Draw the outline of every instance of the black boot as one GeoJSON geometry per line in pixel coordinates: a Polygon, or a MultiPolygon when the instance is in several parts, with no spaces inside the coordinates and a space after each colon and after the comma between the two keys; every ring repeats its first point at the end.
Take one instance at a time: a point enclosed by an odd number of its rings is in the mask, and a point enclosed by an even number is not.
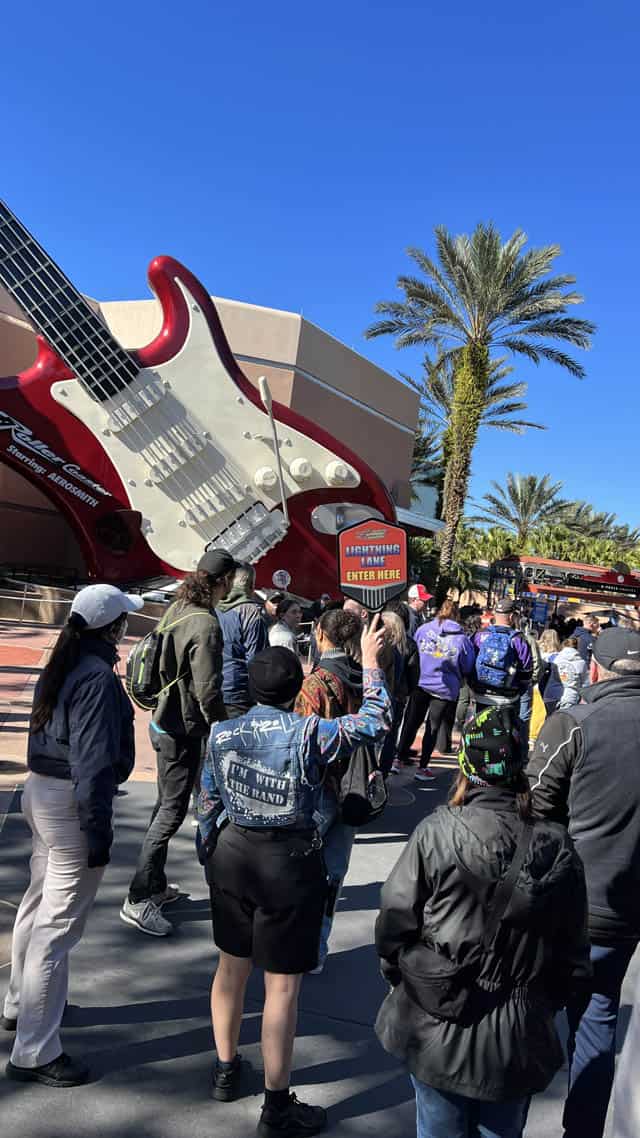
{"type": "Polygon", "coordinates": [[[14,1065],[10,1060],[7,1064],[6,1071],[7,1077],[16,1081],[40,1083],[47,1086],[67,1088],[81,1085],[87,1082],[89,1075],[89,1068],[63,1052],[59,1057],[49,1063],[33,1068],[27,1068],[14,1065]]]}
{"type": "Polygon", "coordinates": [[[218,1101],[229,1102],[236,1100],[238,1088],[242,1073],[242,1062],[241,1055],[237,1054],[231,1064],[222,1065],[218,1059],[213,1071],[212,1098],[218,1101]]]}
{"type": "Polygon", "coordinates": [[[261,1117],[257,1127],[258,1138],[303,1138],[320,1133],[327,1126],[327,1114],[323,1108],[311,1106],[300,1102],[294,1093],[290,1093],[288,1104],[281,1110],[263,1105],[261,1117]]]}

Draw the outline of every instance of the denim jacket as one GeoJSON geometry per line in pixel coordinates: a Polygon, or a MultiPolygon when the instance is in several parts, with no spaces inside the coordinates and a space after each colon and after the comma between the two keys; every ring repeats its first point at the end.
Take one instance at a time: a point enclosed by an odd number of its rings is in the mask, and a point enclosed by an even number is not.
{"type": "Polygon", "coordinates": [[[215,830],[226,819],[247,828],[287,827],[311,830],[318,791],[329,763],[349,757],[355,748],[362,743],[381,741],[391,726],[391,707],[382,671],[375,669],[364,673],[363,701],[359,712],[332,720],[322,719],[316,715],[301,717],[295,713],[259,704],[241,718],[217,724],[212,727],[202,774],[197,812],[201,840],[206,850],[215,840],[215,830]]]}

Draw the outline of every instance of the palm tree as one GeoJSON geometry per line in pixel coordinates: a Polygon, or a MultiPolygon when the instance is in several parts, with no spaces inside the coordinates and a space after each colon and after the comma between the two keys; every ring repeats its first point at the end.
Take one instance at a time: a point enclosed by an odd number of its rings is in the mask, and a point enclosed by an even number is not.
{"type": "Polygon", "coordinates": [[[566,561],[588,562],[587,552],[590,539],[585,538],[574,532],[563,523],[554,522],[540,527],[530,536],[527,546],[527,552],[535,556],[566,561]]]}
{"type": "Polygon", "coordinates": [[[553,345],[553,340],[589,349],[595,327],[591,322],[566,315],[568,307],[579,303],[584,299],[570,288],[576,279],[568,275],[549,275],[560,250],[556,244],[523,252],[527,236],[519,229],[504,243],[494,225],[480,223],[472,234],[453,237],[442,225],[435,229],[438,263],[418,248],[408,250],[423,276],[400,275],[397,283],[405,297],[400,301],[380,301],[375,310],[383,316],[366,331],[367,338],[393,334],[398,348],[421,345],[435,349],[443,369],[450,362],[454,372],[453,395],[446,443],[445,526],[439,563],[445,576],[452,566],[455,542],[467,494],[472,455],[486,403],[492,365],[491,348],[504,349],[514,355],[521,355],[538,364],[543,360],[553,362],[581,378],[585,369],[571,356],[553,345]]]}
{"type": "Polygon", "coordinates": [[[415,437],[410,480],[414,487],[425,486],[436,488],[440,500],[444,479],[444,470],[442,452],[442,442],[439,431],[423,419],[419,424],[415,437]]]}
{"type": "Polygon", "coordinates": [[[534,475],[521,475],[508,473],[504,487],[495,482],[490,483],[494,492],[485,494],[479,504],[482,512],[471,519],[472,521],[502,527],[515,536],[515,543],[518,551],[523,551],[532,535],[542,526],[562,521],[568,504],[558,496],[562,488],[562,482],[551,482],[550,475],[546,474],[541,478],[534,475]]]}
{"type": "Polygon", "coordinates": [[[528,543],[527,551],[533,555],[602,566],[612,568],[622,564],[636,564],[640,550],[632,545],[621,545],[611,538],[577,533],[562,523],[543,526],[533,534],[528,543]]]}
{"type": "Polygon", "coordinates": [[[590,504],[583,501],[568,502],[565,523],[569,529],[587,539],[609,541],[627,550],[635,548],[640,540],[640,531],[631,528],[626,524],[620,522],[615,514],[595,510],[590,504]]]}
{"type": "MultiPolygon", "coordinates": [[[[515,369],[507,364],[504,356],[490,362],[488,379],[484,397],[480,426],[522,434],[529,428],[545,431],[546,426],[513,416],[526,410],[527,405],[524,400],[527,390],[527,384],[523,382],[503,382],[515,369]]],[[[421,395],[421,413],[434,433],[438,428],[444,436],[451,424],[455,393],[455,357],[445,355],[433,360],[427,354],[423,364],[424,373],[421,380],[415,380],[404,372],[398,374],[421,395]]]]}

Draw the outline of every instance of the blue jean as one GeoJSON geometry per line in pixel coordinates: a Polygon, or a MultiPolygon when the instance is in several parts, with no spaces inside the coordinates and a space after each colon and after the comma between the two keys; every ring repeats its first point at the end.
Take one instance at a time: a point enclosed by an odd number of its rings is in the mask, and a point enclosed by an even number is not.
{"type": "Polygon", "coordinates": [[[591,958],[594,970],[590,1001],[584,1013],[579,1005],[571,1004],[567,1006],[570,1033],[568,1043],[569,1069],[569,1090],[563,1116],[564,1138],[602,1138],[614,1076],[616,1032],[622,982],[636,947],[635,943],[621,942],[612,946],[591,945],[591,958]]]}
{"type": "MultiPolygon", "coordinates": [[[[328,876],[339,882],[338,894],[348,869],[356,829],[343,823],[339,816],[338,802],[332,789],[322,787],[316,809],[319,823],[318,827],[323,840],[323,855],[328,876]]],[[[328,944],[333,922],[333,918],[325,914],[322,925],[319,953],[319,964],[324,963],[328,954],[328,944]]]]}
{"type": "Polygon", "coordinates": [[[420,1081],[412,1075],[411,1078],[416,1096],[417,1124],[417,1138],[521,1138],[526,1120],[526,1110],[528,1102],[527,1098],[498,1102],[488,1102],[438,1090],[420,1081]]]}

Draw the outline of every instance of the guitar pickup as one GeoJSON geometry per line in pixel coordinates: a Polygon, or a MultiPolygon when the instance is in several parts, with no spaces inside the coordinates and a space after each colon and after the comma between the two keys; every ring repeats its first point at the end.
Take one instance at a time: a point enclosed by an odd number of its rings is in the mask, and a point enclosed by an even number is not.
{"type": "Polygon", "coordinates": [[[134,392],[128,391],[127,396],[116,406],[112,407],[107,424],[108,429],[116,434],[125,429],[138,420],[149,410],[158,404],[166,396],[166,390],[159,378],[144,385],[134,392]]]}
{"type": "MultiPolygon", "coordinates": [[[[207,444],[207,440],[194,435],[177,442],[173,442],[171,450],[162,458],[155,462],[150,463],[147,476],[153,483],[158,484],[172,477],[204,450],[207,444]]],[[[213,510],[218,513],[218,506],[213,510]]]]}
{"type": "Polygon", "coordinates": [[[207,499],[202,502],[195,504],[185,511],[183,517],[183,521],[190,526],[198,526],[204,524],[220,513],[222,508],[220,504],[211,499],[207,499]]]}

